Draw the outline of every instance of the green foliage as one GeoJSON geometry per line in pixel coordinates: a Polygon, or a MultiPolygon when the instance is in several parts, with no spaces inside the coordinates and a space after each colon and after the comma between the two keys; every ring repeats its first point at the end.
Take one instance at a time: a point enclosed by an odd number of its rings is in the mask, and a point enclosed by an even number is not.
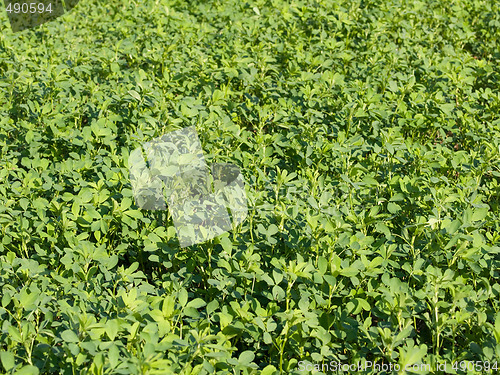
{"type": "Polygon", "coordinates": [[[331,361],[411,364],[462,361],[500,361],[500,183],[499,4],[485,0],[458,0],[453,2],[394,0],[212,1],[159,0],[146,2],[81,0],[72,12],[35,29],[13,34],[3,11],[0,25],[0,371],[7,373],[279,374],[300,373],[298,362],[327,363],[331,361]],[[205,244],[180,249],[169,213],[142,211],[134,205],[127,168],[128,154],[140,144],[166,132],[195,124],[209,162],[238,164],[248,185],[249,217],[231,232],[205,244]]]}

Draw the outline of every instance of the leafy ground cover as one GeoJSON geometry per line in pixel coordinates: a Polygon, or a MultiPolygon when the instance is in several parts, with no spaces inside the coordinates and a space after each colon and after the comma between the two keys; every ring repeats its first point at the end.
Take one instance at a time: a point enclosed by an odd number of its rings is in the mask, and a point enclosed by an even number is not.
{"type": "Polygon", "coordinates": [[[427,363],[435,374],[437,364],[444,361],[500,361],[500,227],[499,212],[500,94],[500,10],[497,2],[485,0],[428,1],[402,0],[280,1],[118,1],[82,0],[72,12],[39,28],[13,34],[2,9],[0,45],[0,370],[6,373],[262,374],[301,373],[300,361],[316,364],[370,362],[404,364],[427,363]],[[132,200],[127,164],[129,152],[155,136],[195,124],[209,162],[228,162],[240,166],[248,187],[249,217],[233,231],[210,242],[180,249],[169,213],[140,211],[132,200]]]}

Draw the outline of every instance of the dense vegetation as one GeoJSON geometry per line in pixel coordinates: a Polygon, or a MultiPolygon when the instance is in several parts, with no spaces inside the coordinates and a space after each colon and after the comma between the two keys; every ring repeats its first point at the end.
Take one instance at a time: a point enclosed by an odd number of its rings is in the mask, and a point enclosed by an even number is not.
{"type": "Polygon", "coordinates": [[[445,361],[500,361],[500,90],[500,11],[498,2],[487,0],[424,1],[410,0],[260,0],[256,1],[82,0],[73,11],[41,27],[13,34],[2,7],[0,30],[0,370],[7,373],[122,374],[301,373],[299,362],[352,364],[362,362],[432,365],[445,361]],[[229,162],[240,166],[248,187],[249,217],[237,229],[210,242],[180,249],[169,213],[139,210],[133,201],[128,174],[128,154],[142,143],[170,131],[195,124],[209,162],[229,162]]]}

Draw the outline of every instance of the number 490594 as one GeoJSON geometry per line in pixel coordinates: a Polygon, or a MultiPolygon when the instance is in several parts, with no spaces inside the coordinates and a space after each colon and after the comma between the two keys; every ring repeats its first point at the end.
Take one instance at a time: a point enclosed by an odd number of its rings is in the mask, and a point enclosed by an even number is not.
{"type": "Polygon", "coordinates": [[[42,13],[47,12],[52,13],[51,2],[46,6],[42,3],[8,3],[6,10],[9,13],[42,13]]]}

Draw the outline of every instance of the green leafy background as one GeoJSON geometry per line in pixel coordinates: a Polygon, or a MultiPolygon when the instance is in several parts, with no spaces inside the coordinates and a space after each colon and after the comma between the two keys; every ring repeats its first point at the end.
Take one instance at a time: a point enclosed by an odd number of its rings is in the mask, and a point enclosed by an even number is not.
{"type": "Polygon", "coordinates": [[[462,361],[500,361],[499,207],[500,99],[500,11],[498,3],[489,0],[423,1],[406,0],[270,1],[82,0],[70,13],[36,29],[13,34],[3,7],[0,22],[0,372],[30,374],[44,373],[251,374],[300,373],[299,360],[322,365],[333,361],[411,364],[462,361]],[[208,161],[238,164],[246,178],[249,213],[246,222],[212,242],[180,249],[169,212],[140,211],[134,203],[128,176],[127,155],[142,143],[170,131],[195,124],[208,161]]]}

